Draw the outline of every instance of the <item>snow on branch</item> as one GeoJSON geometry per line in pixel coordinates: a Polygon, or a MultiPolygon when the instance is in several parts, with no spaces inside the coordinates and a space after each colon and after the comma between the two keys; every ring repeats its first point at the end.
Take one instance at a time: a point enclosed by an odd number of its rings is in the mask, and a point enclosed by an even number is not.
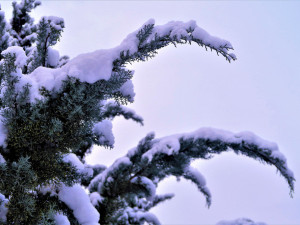
{"type": "Polygon", "coordinates": [[[232,53],[229,53],[229,50],[233,50],[231,43],[227,41],[211,35],[203,29],[198,26],[195,21],[192,20],[188,22],[176,21],[172,21],[164,25],[159,25],[155,26],[155,23],[153,19],[150,19],[138,32],[136,36],[139,40],[138,51],[133,54],[130,50],[121,54],[121,58],[134,61],[144,60],[155,55],[157,50],[170,44],[183,44],[195,42],[200,46],[205,47],[207,51],[207,49],[214,50],[218,55],[220,54],[226,58],[229,62],[232,60],[236,60],[236,56],[232,53]],[[132,57],[130,58],[129,54],[132,54],[132,57]]]}
{"type": "Polygon", "coordinates": [[[6,199],[4,195],[0,193],[0,223],[2,222],[6,222],[7,217],[6,219],[6,217],[8,210],[8,209],[6,205],[8,203],[8,199],[6,199]]]}
{"type": "MultiPolygon", "coordinates": [[[[197,25],[195,21],[191,21],[186,23],[178,21],[168,23],[164,25],[154,26],[154,20],[149,20],[138,30],[128,35],[119,46],[109,49],[97,50],[93,52],[79,55],[71,60],[60,68],[53,69],[51,68],[39,67],[27,76],[33,81],[29,82],[32,86],[37,86],[31,90],[38,90],[43,87],[50,91],[54,90],[58,91],[62,85],[62,81],[66,80],[70,77],[78,78],[82,82],[86,82],[92,84],[99,81],[107,81],[115,77],[121,77],[124,85],[132,76],[133,72],[125,69],[126,64],[135,61],[143,61],[156,55],[157,50],[170,44],[185,44],[194,42],[201,46],[215,51],[226,58],[229,62],[236,59],[235,55],[228,52],[232,49],[232,45],[228,41],[212,36],[197,25]]],[[[129,102],[134,94],[132,88],[127,88],[128,84],[124,94],[124,87],[119,86],[116,90],[123,94],[130,96],[129,102]]],[[[37,99],[41,99],[40,93],[35,91],[32,95],[37,99]]]]}
{"type": "Polygon", "coordinates": [[[25,52],[22,47],[16,46],[12,46],[10,47],[9,47],[5,50],[1,52],[2,56],[5,57],[9,56],[14,57],[15,57],[14,63],[16,67],[22,68],[23,67],[26,65],[27,57],[25,53],[25,52]]]}
{"type": "Polygon", "coordinates": [[[161,224],[155,215],[151,213],[147,212],[143,212],[136,210],[127,210],[129,211],[128,213],[130,217],[133,221],[132,220],[133,224],[143,224],[143,222],[147,222],[149,224],[157,225],[161,225],[161,224]]]}
{"type": "MultiPolygon", "coordinates": [[[[236,153],[240,153],[255,159],[275,166],[288,182],[292,193],[294,189],[294,177],[292,172],[288,169],[285,157],[279,152],[277,144],[265,140],[249,132],[233,133],[217,129],[209,128],[202,128],[194,132],[174,135],[158,139],[154,139],[153,132],[141,140],[137,147],[130,150],[127,155],[118,159],[115,163],[93,179],[89,187],[89,191],[93,192],[97,191],[103,199],[121,199],[129,205],[135,205],[139,208],[140,212],[146,212],[160,201],[155,193],[158,183],[167,177],[171,176],[182,177],[193,182],[204,195],[208,206],[211,204],[211,195],[209,189],[207,188],[205,179],[201,173],[190,166],[192,160],[200,158],[205,159],[211,158],[213,154],[218,154],[232,150],[236,153]],[[133,195],[138,197],[143,204],[138,204],[132,197],[133,195]]],[[[173,196],[167,196],[161,200],[169,199],[173,196]]],[[[110,204],[104,200],[105,204],[110,204]]]]}
{"type": "Polygon", "coordinates": [[[157,140],[153,140],[153,145],[149,150],[142,155],[142,159],[150,164],[162,155],[177,157],[182,154],[190,157],[191,158],[209,158],[213,154],[218,154],[232,149],[236,154],[240,153],[255,159],[275,166],[287,181],[289,185],[291,192],[293,192],[295,179],[292,171],[288,168],[285,156],[279,151],[277,144],[263,139],[250,132],[241,132],[235,134],[231,132],[212,128],[202,128],[194,132],[175,135],[163,138],[157,140]]]}
{"type": "Polygon", "coordinates": [[[206,185],[206,181],[203,175],[196,169],[190,166],[186,168],[186,171],[184,175],[183,176],[185,179],[190,180],[197,185],[197,186],[199,190],[206,198],[207,205],[210,206],[211,204],[211,195],[210,191],[207,187],[206,185]]]}
{"type": "Polygon", "coordinates": [[[76,184],[74,186],[70,187],[63,185],[62,186],[58,194],[59,199],[66,204],[69,208],[73,210],[73,213],[76,218],[80,224],[85,225],[97,225],[99,220],[100,216],[98,212],[94,207],[90,201],[90,199],[87,195],[85,191],[80,185],[76,184]]]}
{"type": "Polygon", "coordinates": [[[97,144],[104,146],[111,147],[111,149],[114,145],[114,136],[112,132],[112,122],[109,120],[104,120],[100,122],[99,122],[94,125],[93,131],[96,136],[97,136],[98,140],[97,144]]]}
{"type": "Polygon", "coordinates": [[[70,223],[67,217],[68,216],[66,216],[61,213],[57,213],[54,217],[55,223],[58,225],[70,225],[70,223]]]}
{"type": "Polygon", "coordinates": [[[145,191],[144,192],[146,193],[145,196],[148,200],[154,200],[154,199],[156,195],[156,188],[155,184],[151,180],[146,177],[142,176],[137,176],[132,179],[131,178],[131,183],[135,184],[142,187],[145,191]]]}
{"type": "Polygon", "coordinates": [[[117,116],[123,116],[126,120],[131,119],[134,121],[143,125],[143,119],[141,116],[137,115],[135,111],[129,108],[119,104],[117,102],[113,101],[110,101],[106,103],[103,109],[101,116],[103,118],[111,119],[117,116]]]}
{"type": "Polygon", "coordinates": [[[163,202],[166,200],[168,200],[172,199],[175,195],[173,193],[169,193],[169,194],[160,195],[156,195],[153,201],[149,204],[148,204],[145,206],[145,210],[149,211],[148,210],[163,202]]]}

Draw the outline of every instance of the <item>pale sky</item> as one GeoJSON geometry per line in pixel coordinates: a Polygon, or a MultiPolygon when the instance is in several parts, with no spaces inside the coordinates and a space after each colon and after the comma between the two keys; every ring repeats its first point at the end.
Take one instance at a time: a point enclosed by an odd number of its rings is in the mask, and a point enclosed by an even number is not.
{"type": "MultiPolygon", "coordinates": [[[[203,127],[212,127],[236,132],[248,130],[253,132],[265,139],[277,142],[281,151],[287,158],[289,167],[294,171],[296,180],[294,197],[290,199],[288,186],[284,179],[277,174],[275,168],[244,157],[228,153],[220,155],[208,161],[197,161],[193,164],[206,178],[208,186],[212,192],[213,202],[209,210],[205,206],[205,199],[197,190],[196,186],[183,180],[178,182],[172,177],[158,187],[158,193],[175,193],[175,198],[157,207],[153,211],[163,224],[214,224],[223,219],[231,220],[242,217],[246,217],[269,224],[300,225],[300,189],[297,181],[300,177],[300,154],[299,150],[300,118],[300,55],[300,32],[299,28],[300,14],[300,2],[295,1],[139,1],[44,1],[33,14],[37,21],[41,16],[50,15],[59,16],[65,19],[66,28],[60,43],[57,47],[62,55],[66,54],[72,57],[82,53],[116,46],[131,32],[137,29],[150,18],[154,18],[158,25],[173,20],[187,21],[192,19],[211,34],[230,41],[234,47],[238,61],[229,63],[223,58],[194,44],[175,47],[170,46],[161,50],[155,58],[143,63],[137,63],[131,66],[135,71],[134,81],[136,95],[134,104],[127,105],[144,117],[145,126],[141,127],[133,122],[122,119],[115,120],[114,129],[116,143],[113,151],[95,147],[93,154],[89,158],[89,162],[109,165],[118,157],[122,156],[149,132],[155,131],[157,138],[176,133],[187,132],[203,127]]],[[[9,16],[10,3],[7,1],[0,3],[9,16]]]]}

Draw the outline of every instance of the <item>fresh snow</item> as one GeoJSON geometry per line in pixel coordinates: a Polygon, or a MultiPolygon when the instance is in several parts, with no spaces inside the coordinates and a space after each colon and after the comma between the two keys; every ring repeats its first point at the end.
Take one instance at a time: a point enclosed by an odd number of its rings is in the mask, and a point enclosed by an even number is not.
{"type": "Polygon", "coordinates": [[[198,184],[202,186],[206,186],[206,181],[203,175],[196,169],[190,166],[186,168],[186,173],[190,174],[196,179],[198,184]]]}
{"type": "MultiPolygon", "coordinates": [[[[123,51],[132,54],[137,53],[139,41],[136,35],[140,29],[127,36],[118,47],[109,49],[97,50],[93,52],[79,55],[60,68],[53,69],[49,68],[39,67],[30,74],[25,76],[28,77],[27,81],[31,86],[31,102],[36,98],[41,100],[39,90],[42,86],[49,90],[59,90],[62,84],[62,81],[67,79],[68,76],[77,78],[82,82],[94,83],[100,80],[109,80],[112,73],[113,61],[120,57],[120,53],[123,51]]],[[[232,47],[229,42],[210,35],[205,31],[197,26],[195,21],[192,21],[185,23],[178,21],[174,22],[174,21],[164,25],[156,26],[154,27],[153,32],[145,41],[146,44],[155,39],[155,35],[162,36],[171,33],[172,36],[180,38],[187,35],[187,29],[191,28],[193,31],[192,36],[200,40],[205,44],[214,48],[220,48],[224,51],[223,46],[232,47]]],[[[7,49],[4,53],[11,52],[16,53],[17,59],[17,65],[21,67],[25,65],[27,59],[23,51],[18,47],[14,46],[7,49]]],[[[132,82],[128,81],[122,86],[120,91],[124,94],[129,96],[133,99],[134,95],[132,82]]],[[[58,56],[54,49],[48,51],[48,63],[52,65],[56,64],[58,56]]],[[[57,29],[61,28],[59,24],[63,19],[56,17],[47,17],[46,19],[57,29]]],[[[154,20],[152,18],[142,26],[154,24],[154,20]]]]}
{"type": "Polygon", "coordinates": [[[159,139],[155,142],[152,148],[143,155],[143,157],[151,161],[151,160],[155,154],[162,153],[170,155],[179,150],[180,146],[179,140],[180,138],[187,139],[205,139],[213,141],[219,140],[228,143],[233,143],[240,144],[244,142],[255,145],[262,149],[264,151],[271,154],[272,157],[281,161],[286,162],[286,159],[283,154],[279,152],[279,149],[276,143],[265,140],[259,137],[252,132],[248,132],[233,133],[229,131],[207,127],[203,127],[193,132],[173,135],[159,139]]]}
{"type": "MultiPolygon", "coordinates": [[[[141,121],[143,121],[143,118],[139,115],[132,109],[120,104],[113,100],[108,100],[110,101],[101,101],[101,105],[104,106],[104,111],[108,110],[108,109],[110,106],[119,107],[122,111],[124,114],[130,114],[132,115],[131,118],[141,121]]],[[[122,93],[125,94],[125,92],[122,93]]]]}
{"type": "Polygon", "coordinates": [[[135,218],[138,222],[141,221],[145,220],[146,221],[151,223],[155,225],[159,225],[161,224],[155,215],[149,212],[144,212],[137,210],[136,212],[135,210],[128,207],[127,209],[127,213],[131,216],[129,217],[135,218]]]}
{"type": "Polygon", "coordinates": [[[170,136],[158,140],[152,147],[152,148],[145,153],[144,153],[142,157],[148,159],[148,161],[151,161],[154,155],[160,153],[171,155],[179,151],[180,147],[180,144],[178,138],[175,136],[170,136]]]}
{"type": "Polygon", "coordinates": [[[75,166],[78,171],[81,171],[85,169],[85,166],[84,165],[74,153],[67,153],[69,154],[65,154],[63,158],[63,161],[69,163],[70,163],[74,166],[75,166]]]}
{"type": "Polygon", "coordinates": [[[86,176],[92,176],[93,174],[93,169],[90,167],[82,163],[78,157],[73,153],[68,153],[63,156],[63,161],[69,163],[74,166],[77,170],[77,172],[85,175],[86,176]]]}
{"type": "Polygon", "coordinates": [[[129,96],[129,101],[132,102],[133,102],[135,94],[134,90],[134,86],[133,85],[132,80],[129,80],[125,82],[121,87],[119,91],[125,96],[129,96]]]}
{"type": "Polygon", "coordinates": [[[54,218],[54,219],[56,223],[56,225],[70,225],[70,223],[67,217],[68,216],[66,216],[61,213],[57,213],[54,218]]]}
{"type": "Polygon", "coordinates": [[[4,198],[6,197],[0,193],[0,222],[6,222],[6,215],[8,211],[7,206],[6,208],[5,204],[8,203],[8,199],[4,198]]]}
{"type": "Polygon", "coordinates": [[[59,52],[56,50],[50,47],[48,47],[47,52],[47,64],[53,67],[57,66],[57,65],[59,61],[60,55],[59,57],[59,52]]]}
{"type": "Polygon", "coordinates": [[[104,198],[97,192],[94,192],[89,195],[91,203],[95,206],[96,206],[103,201],[104,198]]]}
{"type": "MultiPolygon", "coordinates": [[[[169,155],[176,154],[180,149],[180,139],[185,140],[191,139],[194,140],[201,139],[213,141],[219,141],[224,142],[228,144],[245,144],[257,146],[260,150],[261,153],[266,155],[272,162],[275,166],[279,161],[281,169],[281,173],[291,182],[294,178],[293,172],[288,168],[286,159],[282,153],[280,152],[276,143],[265,140],[257,136],[251,132],[246,132],[234,133],[227,131],[206,127],[208,128],[201,128],[193,132],[174,135],[158,139],[153,140],[152,147],[142,155],[142,158],[150,162],[156,154],[165,154],[169,155]]],[[[129,157],[135,154],[138,148],[134,148],[127,153],[129,157]]]]}
{"type": "MultiPolygon", "coordinates": [[[[187,30],[189,29],[193,29],[192,36],[197,39],[202,40],[203,44],[219,49],[222,46],[227,46],[228,48],[232,48],[232,47],[231,43],[225,40],[212,36],[207,32],[203,29],[197,26],[196,21],[192,20],[187,22],[177,21],[171,21],[164,25],[159,25],[154,27],[153,32],[147,40],[147,42],[151,42],[150,41],[155,39],[155,33],[159,36],[164,36],[170,34],[171,37],[176,37],[178,41],[181,37],[184,37],[188,35],[187,30]]],[[[154,24],[154,20],[152,23],[154,24]]]]}
{"type": "Polygon", "coordinates": [[[2,164],[6,162],[6,161],[2,155],[1,153],[0,156],[0,164],[2,164]]]}
{"type": "Polygon", "coordinates": [[[104,121],[99,122],[94,125],[93,131],[99,138],[99,143],[102,145],[106,145],[113,146],[114,144],[114,137],[112,131],[112,122],[109,120],[102,120],[104,121]]]}
{"type": "MultiPolygon", "coordinates": [[[[127,51],[131,54],[137,53],[139,41],[137,36],[138,30],[127,36],[119,46],[109,49],[99,50],[89,53],[79,55],[60,68],[55,69],[40,67],[35,70],[29,75],[22,75],[21,70],[27,63],[28,59],[23,49],[17,46],[10,47],[1,53],[3,55],[10,54],[16,56],[15,65],[18,69],[14,75],[19,77],[19,83],[15,85],[17,90],[22,90],[22,87],[27,84],[31,85],[30,92],[30,99],[32,103],[37,99],[42,99],[39,90],[42,86],[49,90],[59,90],[63,80],[66,80],[68,76],[78,78],[81,82],[94,83],[100,80],[110,80],[113,67],[113,61],[119,58],[122,51],[127,51]]],[[[180,139],[197,139],[201,138],[213,141],[219,140],[228,143],[233,143],[240,144],[244,142],[258,146],[264,152],[270,155],[273,159],[281,161],[286,163],[286,159],[275,143],[267,141],[250,132],[246,132],[234,133],[217,129],[209,128],[202,128],[194,132],[175,135],[155,140],[152,146],[153,147],[141,156],[150,162],[156,154],[165,154],[169,155],[176,154],[180,149],[180,139]]],[[[94,225],[98,224],[100,216],[95,207],[99,202],[103,201],[103,197],[97,192],[93,192],[88,196],[85,190],[78,183],[70,187],[62,185],[58,193],[58,198],[66,204],[69,208],[73,210],[74,215],[81,225],[94,225]]],[[[231,44],[225,40],[212,36],[204,30],[196,25],[196,21],[190,21],[186,23],[178,21],[173,21],[163,25],[155,26],[151,35],[146,39],[144,43],[148,43],[154,40],[156,36],[161,36],[170,35],[178,39],[189,36],[187,30],[192,29],[192,37],[201,40],[202,43],[213,48],[218,49],[225,46],[231,48],[231,44]]],[[[112,133],[112,123],[108,120],[104,120],[94,125],[93,132],[99,136],[99,143],[113,146],[114,142],[114,137],[112,133]]],[[[126,156],[119,159],[111,166],[95,177],[90,183],[90,187],[98,182],[98,191],[105,182],[113,181],[109,174],[121,165],[130,166],[133,162],[126,156]]],[[[127,207],[127,213],[138,220],[144,220],[156,224],[160,224],[158,220],[152,213],[137,211],[127,207]]],[[[136,177],[130,182],[144,185],[150,193],[149,200],[153,200],[156,195],[156,186],[151,180],[146,177],[136,177]]],[[[78,158],[75,154],[69,153],[64,156],[64,161],[69,162],[76,167],[79,172],[88,171],[90,175],[93,168],[87,168],[78,158]]],[[[205,179],[200,172],[191,167],[186,167],[186,173],[191,176],[197,181],[198,187],[204,189],[206,193],[210,193],[206,185],[205,179]]],[[[232,221],[221,221],[216,225],[266,225],[263,223],[256,223],[247,219],[239,219],[232,221]]],[[[130,79],[122,85],[119,91],[125,96],[129,96],[131,101],[133,101],[134,93],[132,81],[130,79]]],[[[51,66],[55,67],[59,61],[59,52],[49,47],[47,54],[47,63],[51,66]]],[[[0,220],[5,221],[6,217],[7,209],[4,205],[8,200],[0,193],[0,220]]],[[[62,30],[60,23],[64,23],[62,19],[57,17],[44,17],[56,30],[62,30]]],[[[2,121],[2,117],[0,117],[0,146],[5,146],[6,131],[2,121]]],[[[55,216],[55,220],[58,225],[69,225],[70,223],[65,215],[58,213],[55,216]]],[[[142,26],[154,24],[154,20],[151,19],[142,26]]],[[[289,176],[293,178],[293,173],[286,167],[286,171],[289,176]]],[[[134,148],[128,154],[128,156],[133,155],[138,148],[134,148]]],[[[6,161],[0,153],[0,164],[6,161]]],[[[43,191],[52,191],[51,187],[46,187],[43,191]]],[[[122,106],[124,110],[128,109],[122,106]]],[[[234,54],[230,55],[235,58],[234,54]]]]}
{"type": "Polygon", "coordinates": [[[98,189],[99,193],[101,191],[100,189],[105,181],[110,179],[112,177],[109,177],[110,172],[114,171],[115,169],[121,167],[119,166],[123,166],[127,167],[131,165],[132,165],[132,163],[129,158],[125,156],[118,159],[109,167],[101,173],[96,176],[92,179],[90,183],[89,188],[90,189],[96,184],[98,183],[98,189]]]}
{"type": "Polygon", "coordinates": [[[63,29],[64,19],[60,17],[54,16],[44,16],[43,18],[42,16],[40,20],[45,20],[49,22],[51,27],[55,28],[55,30],[60,30],[62,31],[63,29]]]}
{"type": "Polygon", "coordinates": [[[100,216],[98,212],[94,207],[91,202],[90,199],[85,191],[79,184],[75,184],[74,186],[70,187],[66,186],[63,184],[58,194],[59,199],[66,204],[69,208],[73,210],[73,213],[75,217],[81,225],[96,225],[100,224],[98,222],[100,218],[100,216]]]}
{"type": "Polygon", "coordinates": [[[9,47],[5,50],[0,53],[4,56],[9,54],[11,55],[15,55],[16,59],[14,62],[16,67],[22,68],[27,64],[27,60],[28,58],[25,53],[22,47],[16,46],[13,46],[9,47]]]}
{"type": "Polygon", "coordinates": [[[57,186],[55,184],[51,183],[43,186],[38,186],[38,191],[44,195],[46,195],[48,192],[50,195],[51,196],[57,196],[57,186]]]}
{"type": "Polygon", "coordinates": [[[206,197],[207,201],[207,205],[210,206],[211,202],[211,193],[207,186],[206,185],[206,181],[203,175],[196,169],[190,166],[189,166],[185,168],[185,172],[186,176],[192,180],[197,186],[200,192],[202,192],[206,197]]]}
{"type": "Polygon", "coordinates": [[[156,187],[154,183],[149,178],[142,176],[138,176],[140,177],[136,177],[131,180],[131,183],[133,183],[141,185],[146,188],[149,192],[150,196],[147,197],[147,200],[151,200],[150,201],[154,199],[156,194],[156,187]]]}
{"type": "Polygon", "coordinates": [[[270,155],[274,160],[278,160],[284,162],[285,168],[286,166],[286,171],[285,171],[290,177],[294,177],[293,173],[287,166],[287,161],[284,155],[280,152],[277,144],[276,143],[265,140],[251,132],[247,131],[237,133],[233,133],[229,131],[225,131],[220,129],[210,128],[201,128],[197,130],[197,131],[183,135],[182,137],[186,139],[193,138],[195,139],[200,138],[211,140],[211,141],[220,140],[224,142],[231,143],[241,144],[243,142],[250,144],[256,145],[258,147],[265,153],[270,155]]]}

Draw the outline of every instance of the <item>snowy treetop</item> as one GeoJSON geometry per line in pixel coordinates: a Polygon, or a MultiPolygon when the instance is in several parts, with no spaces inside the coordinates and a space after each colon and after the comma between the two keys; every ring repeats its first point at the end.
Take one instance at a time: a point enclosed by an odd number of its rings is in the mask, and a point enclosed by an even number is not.
{"type": "Polygon", "coordinates": [[[49,22],[51,27],[55,28],[57,30],[63,30],[64,26],[64,19],[60,17],[52,16],[45,16],[41,18],[41,22],[42,20],[47,21],[49,22]]]}

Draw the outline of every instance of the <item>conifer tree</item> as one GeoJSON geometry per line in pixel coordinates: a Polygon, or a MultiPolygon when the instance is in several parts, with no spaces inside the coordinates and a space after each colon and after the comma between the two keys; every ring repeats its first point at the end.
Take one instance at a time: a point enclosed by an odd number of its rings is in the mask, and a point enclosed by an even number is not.
{"type": "Polygon", "coordinates": [[[29,48],[35,42],[36,38],[35,31],[36,33],[36,25],[34,25],[34,19],[30,16],[30,12],[35,8],[41,4],[41,2],[36,0],[25,0],[18,3],[14,1],[12,4],[13,8],[13,16],[11,20],[11,35],[12,35],[14,39],[13,41],[13,45],[21,46],[26,50],[28,46],[29,48]]]}
{"type": "MultiPolygon", "coordinates": [[[[5,15],[3,11],[1,11],[1,4],[0,6],[0,38],[0,52],[4,51],[5,50],[9,47],[10,43],[10,39],[11,39],[9,32],[8,34],[8,29],[6,20],[5,19],[5,15]]],[[[2,57],[0,54],[0,59],[1,61],[2,57]]]]}
{"type": "MultiPolygon", "coordinates": [[[[294,175],[288,168],[285,157],[280,153],[276,144],[264,140],[249,132],[234,134],[230,132],[209,128],[203,128],[191,133],[182,134],[156,139],[154,133],[150,133],[123,157],[119,158],[109,167],[101,165],[93,166],[86,164],[85,156],[90,153],[92,145],[97,145],[113,148],[114,142],[111,121],[118,115],[143,125],[143,119],[132,110],[123,105],[134,101],[133,85],[131,81],[134,72],[125,68],[127,64],[136,61],[145,61],[157,55],[157,50],[171,44],[189,44],[193,42],[222,56],[230,62],[236,59],[235,55],[228,52],[233,49],[229,42],[210,35],[194,22],[172,22],[156,27],[153,20],[149,20],[138,30],[128,35],[120,45],[112,49],[97,51],[80,55],[70,60],[65,56],[59,59],[59,53],[52,48],[59,40],[64,27],[63,19],[55,17],[43,17],[36,25],[28,13],[41,3],[34,0],[23,0],[19,3],[14,2],[10,33],[15,38],[10,48],[7,36],[1,45],[0,78],[1,86],[0,117],[0,223],[5,224],[126,224],[160,224],[159,219],[148,210],[159,204],[172,198],[173,194],[157,195],[156,191],[157,185],[169,175],[190,180],[206,198],[207,206],[211,205],[211,194],[201,173],[190,165],[193,159],[210,159],[213,155],[231,150],[268,164],[275,166],[288,183],[292,194],[294,187],[294,175]]],[[[0,32],[5,33],[4,16],[0,15],[0,32]]]]}

